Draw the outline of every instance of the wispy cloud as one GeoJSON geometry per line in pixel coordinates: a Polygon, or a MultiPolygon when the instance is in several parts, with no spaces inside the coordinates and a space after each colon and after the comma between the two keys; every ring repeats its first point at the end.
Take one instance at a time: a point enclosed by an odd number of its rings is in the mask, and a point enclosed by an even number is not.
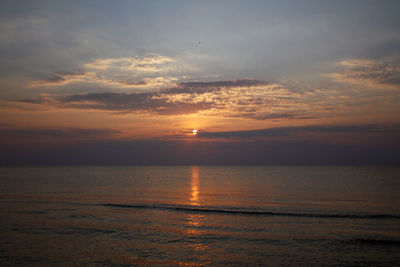
{"type": "Polygon", "coordinates": [[[81,66],[81,71],[66,73],[53,73],[48,78],[40,80],[35,80],[28,83],[27,87],[55,87],[64,86],[68,84],[79,84],[86,83],[97,84],[109,89],[115,88],[146,89],[155,90],[162,87],[170,86],[176,82],[177,78],[171,73],[177,70],[176,60],[169,57],[161,56],[144,56],[142,57],[131,57],[117,58],[99,59],[86,63],[81,66]]]}
{"type": "Polygon", "coordinates": [[[180,83],[178,86],[161,91],[156,95],[153,98],[165,101],[169,103],[209,103],[211,108],[202,112],[203,115],[213,116],[234,117],[239,117],[255,119],[274,118],[282,117],[283,112],[288,117],[291,116],[287,114],[302,113],[308,112],[295,104],[304,96],[297,93],[291,92],[280,85],[258,80],[245,79],[243,80],[207,82],[200,82],[180,83]]]}
{"type": "MultiPolygon", "coordinates": [[[[115,93],[111,92],[97,93],[74,94],[55,97],[46,96],[42,101],[43,104],[66,108],[104,110],[123,112],[141,112],[165,115],[175,115],[193,113],[200,113],[206,116],[239,117],[261,120],[268,119],[306,119],[318,116],[315,112],[322,109],[326,110],[327,106],[314,102],[312,111],[309,104],[304,101],[306,95],[289,91],[278,84],[274,84],[264,81],[249,79],[241,79],[243,80],[179,83],[172,87],[168,87],[155,92],[129,93],[115,93]]],[[[40,98],[19,100],[25,103],[40,103],[40,98]]]]}
{"type": "Polygon", "coordinates": [[[167,115],[185,114],[190,113],[195,113],[203,109],[210,109],[212,104],[204,101],[196,102],[182,101],[173,103],[161,98],[157,98],[158,93],[133,93],[129,94],[125,93],[95,93],[91,94],[71,95],[56,99],[61,106],[82,109],[94,109],[115,111],[126,112],[130,111],[132,112],[137,111],[162,114],[167,115]]]}
{"type": "Polygon", "coordinates": [[[347,83],[364,85],[377,88],[379,89],[383,88],[392,89],[400,89],[400,65],[393,61],[376,61],[364,59],[351,59],[349,60],[345,60],[338,63],[343,69],[339,72],[329,74],[330,77],[337,81],[347,83]]]}
{"type": "Polygon", "coordinates": [[[55,107],[81,109],[103,110],[121,112],[127,112],[146,113],[164,115],[174,115],[199,113],[204,116],[213,116],[259,120],[300,119],[310,119],[328,116],[333,110],[347,106],[353,106],[368,103],[368,99],[360,98],[356,99],[345,97],[341,92],[324,90],[318,90],[298,92],[287,89],[279,84],[253,79],[242,79],[238,80],[202,82],[185,82],[177,83],[171,87],[166,87],[157,91],[132,93],[112,92],[73,94],[57,96],[46,95],[42,98],[38,97],[19,100],[19,102],[34,104],[41,104],[55,107]]]}
{"type": "Polygon", "coordinates": [[[173,83],[176,79],[169,77],[144,78],[138,81],[118,80],[109,79],[105,77],[94,72],[86,72],[82,73],[55,73],[50,77],[44,80],[33,81],[28,84],[28,87],[38,87],[57,86],[61,86],[73,83],[96,83],[109,88],[117,87],[118,88],[138,88],[136,89],[145,88],[150,88],[152,89],[165,86],[173,83]]]}
{"type": "Polygon", "coordinates": [[[127,70],[135,72],[164,72],[171,69],[173,67],[169,64],[176,61],[172,58],[164,56],[148,56],[146,57],[128,57],[118,58],[98,59],[92,62],[84,64],[84,67],[88,69],[96,69],[105,70],[110,69],[127,70]]]}
{"type": "Polygon", "coordinates": [[[179,83],[174,87],[165,89],[158,92],[138,93],[99,93],[71,95],[56,99],[61,103],[68,107],[88,109],[97,109],[117,111],[142,111],[166,115],[175,115],[193,113],[203,110],[220,109],[230,103],[225,103],[221,106],[222,102],[229,101],[226,91],[231,91],[240,90],[244,91],[249,90],[256,86],[269,86],[269,82],[247,79],[242,80],[207,82],[201,82],[179,83]],[[221,103],[217,103],[217,98],[221,103]],[[224,95],[220,94],[225,91],[224,95]]]}
{"type": "Polygon", "coordinates": [[[227,88],[246,87],[263,86],[271,84],[269,82],[253,79],[238,79],[240,80],[226,81],[222,81],[200,82],[192,82],[178,83],[179,87],[184,88],[196,88],[202,89],[223,88],[227,88]]]}

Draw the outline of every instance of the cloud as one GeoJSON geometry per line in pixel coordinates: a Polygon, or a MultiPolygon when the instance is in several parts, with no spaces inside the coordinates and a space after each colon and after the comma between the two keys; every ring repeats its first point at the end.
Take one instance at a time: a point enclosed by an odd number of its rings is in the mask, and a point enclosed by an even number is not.
{"type": "Polygon", "coordinates": [[[88,69],[94,69],[105,70],[110,69],[127,70],[135,72],[164,72],[171,69],[170,63],[176,62],[175,60],[169,57],[163,56],[148,56],[146,57],[128,57],[118,58],[98,59],[94,61],[84,64],[84,67],[88,69]]]}
{"type": "MultiPolygon", "coordinates": [[[[356,107],[360,108],[375,105],[382,100],[382,96],[364,94],[350,90],[346,91],[336,88],[317,88],[309,85],[297,90],[290,89],[284,85],[256,79],[245,79],[210,81],[197,81],[185,82],[185,78],[178,78],[182,65],[182,60],[158,55],[152,56],[112,58],[98,59],[82,64],[81,71],[66,73],[54,73],[46,79],[30,82],[29,87],[53,87],[57,89],[67,88],[59,92],[70,92],[63,95],[54,94],[41,100],[39,96],[31,99],[26,98],[18,102],[64,108],[102,110],[126,113],[140,113],[164,115],[198,114],[202,116],[211,116],[260,120],[307,120],[328,117],[340,113],[349,112],[356,107]],[[76,95],[72,92],[83,92],[76,95]]],[[[400,71],[394,63],[380,63],[375,61],[363,59],[353,59],[339,62],[344,71],[328,75],[338,81],[352,83],[357,82],[370,85],[392,88],[400,86],[399,75],[400,71]]]]}
{"type": "Polygon", "coordinates": [[[154,91],[158,88],[169,86],[175,83],[177,79],[174,75],[169,73],[177,70],[176,61],[170,57],[160,56],[145,56],[141,57],[130,57],[116,58],[98,59],[81,65],[81,71],[65,73],[51,73],[47,79],[30,81],[27,85],[29,87],[58,87],[70,84],[79,84],[86,83],[97,84],[107,88],[150,89],[154,91]]]}
{"type": "Polygon", "coordinates": [[[316,114],[309,114],[309,111],[304,109],[306,104],[297,105],[302,97],[301,94],[291,92],[277,84],[273,84],[263,81],[247,79],[241,80],[206,82],[179,83],[177,86],[164,89],[157,92],[131,93],[113,93],[109,92],[101,93],[92,93],[69,95],[57,98],[52,102],[61,107],[85,109],[94,109],[127,112],[140,112],[153,113],[163,115],[175,115],[201,112],[205,116],[241,117],[261,120],[266,119],[279,119],[283,118],[296,119],[300,118],[305,119],[317,116],[316,114]]]}
{"type": "Polygon", "coordinates": [[[276,119],[286,117],[286,118],[305,117],[311,117],[307,108],[306,102],[300,106],[299,102],[303,101],[304,94],[292,92],[286,89],[280,85],[258,80],[246,79],[241,80],[206,82],[196,82],[180,83],[175,87],[159,91],[153,98],[165,101],[169,103],[209,103],[211,108],[200,113],[203,115],[212,116],[235,117],[240,117],[254,119],[276,119]]]}
{"type": "Polygon", "coordinates": [[[270,119],[274,120],[281,119],[311,119],[318,118],[321,116],[317,114],[312,115],[305,112],[303,113],[299,112],[287,111],[289,112],[275,113],[270,113],[272,114],[264,113],[256,114],[249,112],[240,114],[236,117],[248,117],[257,120],[266,120],[270,119]]]}
{"type": "Polygon", "coordinates": [[[333,73],[327,75],[337,81],[346,83],[366,85],[372,87],[379,88],[396,89],[400,89],[400,65],[393,61],[375,61],[364,59],[353,59],[349,60],[345,60],[338,63],[344,68],[341,72],[333,73]]]}
{"type": "Polygon", "coordinates": [[[183,88],[203,88],[201,89],[208,88],[222,88],[243,87],[247,87],[262,86],[271,84],[269,82],[253,79],[238,79],[240,80],[227,81],[223,81],[201,82],[191,82],[179,83],[179,86],[183,88]]]}
{"type": "Polygon", "coordinates": [[[70,95],[58,99],[58,101],[62,106],[66,107],[82,109],[94,109],[127,112],[141,111],[142,112],[155,113],[163,115],[175,115],[180,114],[195,113],[203,109],[210,109],[212,104],[204,101],[194,103],[186,101],[172,103],[162,98],[155,98],[157,93],[95,93],[91,94],[70,95]]]}
{"type": "Polygon", "coordinates": [[[215,132],[199,131],[198,137],[210,138],[243,139],[249,139],[261,137],[283,137],[292,136],[299,133],[342,133],[349,134],[353,133],[360,134],[366,134],[387,133],[396,134],[400,135],[400,124],[369,124],[367,125],[348,125],[326,126],[306,126],[286,127],[282,127],[256,130],[236,131],[215,132]]]}
{"type": "Polygon", "coordinates": [[[236,118],[244,118],[256,120],[272,120],[289,119],[304,120],[328,116],[334,110],[340,107],[352,105],[353,106],[360,105],[363,100],[366,104],[368,99],[343,97],[342,92],[323,90],[318,90],[297,92],[287,89],[281,85],[260,80],[248,79],[202,82],[182,82],[170,87],[166,87],[157,91],[131,93],[113,92],[70,94],[55,96],[46,95],[42,98],[38,97],[19,100],[20,103],[39,104],[62,108],[102,110],[121,112],[129,112],[168,115],[190,114],[197,113],[203,116],[212,116],[236,118]]]}
{"type": "Polygon", "coordinates": [[[38,87],[57,86],[61,86],[73,83],[96,83],[109,88],[117,87],[118,88],[134,88],[138,89],[145,88],[150,88],[152,89],[169,85],[175,81],[175,79],[171,77],[142,78],[144,79],[137,81],[121,80],[117,80],[109,79],[105,77],[94,72],[84,72],[82,73],[56,73],[47,79],[34,81],[29,83],[27,87],[38,87]]]}
{"type": "Polygon", "coordinates": [[[11,143],[30,142],[28,143],[55,141],[88,140],[103,139],[117,136],[122,132],[115,130],[110,129],[76,128],[32,128],[10,127],[6,127],[4,128],[0,128],[0,136],[2,140],[1,144],[2,143],[11,143]]]}

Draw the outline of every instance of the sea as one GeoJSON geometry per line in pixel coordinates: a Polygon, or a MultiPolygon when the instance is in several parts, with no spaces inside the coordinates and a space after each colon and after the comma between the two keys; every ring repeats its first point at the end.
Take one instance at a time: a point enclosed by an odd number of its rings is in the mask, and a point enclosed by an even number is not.
{"type": "Polygon", "coordinates": [[[400,167],[390,166],[126,166],[74,166],[60,167],[0,167],[0,266],[241,266],[400,266],[400,167]]]}

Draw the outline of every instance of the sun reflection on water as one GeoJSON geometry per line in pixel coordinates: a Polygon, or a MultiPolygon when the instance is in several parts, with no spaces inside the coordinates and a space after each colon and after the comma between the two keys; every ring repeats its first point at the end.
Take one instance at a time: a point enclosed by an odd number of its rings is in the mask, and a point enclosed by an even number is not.
{"type": "Polygon", "coordinates": [[[206,219],[204,215],[196,214],[189,214],[187,218],[187,228],[185,231],[186,235],[188,236],[190,241],[187,247],[189,247],[195,251],[204,251],[209,249],[209,247],[202,242],[201,241],[201,236],[204,235],[204,230],[202,229],[201,228],[204,223],[205,218],[206,219]]]}
{"type": "MultiPolygon", "coordinates": [[[[201,229],[204,223],[206,216],[202,214],[188,214],[186,219],[186,223],[187,227],[185,231],[186,235],[190,238],[190,243],[186,246],[195,251],[204,251],[210,248],[201,241],[201,237],[204,233],[204,229],[201,229]]],[[[191,166],[191,188],[190,205],[199,206],[201,202],[200,200],[199,173],[199,166],[191,166]]],[[[205,255],[199,256],[201,261],[208,261],[205,255]]]]}
{"type": "Polygon", "coordinates": [[[196,206],[200,205],[199,200],[199,192],[200,194],[199,185],[199,170],[198,166],[192,166],[191,169],[191,193],[190,204],[192,205],[196,205],[196,206]]]}

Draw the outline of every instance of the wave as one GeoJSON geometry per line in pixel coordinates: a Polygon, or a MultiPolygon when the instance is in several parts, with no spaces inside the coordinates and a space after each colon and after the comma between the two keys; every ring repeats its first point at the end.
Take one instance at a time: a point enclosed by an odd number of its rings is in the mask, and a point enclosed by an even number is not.
{"type": "Polygon", "coordinates": [[[328,214],[306,213],[279,212],[265,211],[261,210],[239,209],[235,209],[231,208],[227,209],[223,208],[205,207],[182,206],[180,205],[157,205],[137,204],[133,205],[125,204],[117,204],[108,203],[104,204],[98,204],[105,207],[123,208],[130,209],[148,209],[169,210],[185,212],[206,213],[230,214],[234,215],[236,214],[240,215],[259,216],[276,216],[295,217],[318,218],[326,218],[349,219],[400,219],[400,215],[386,214],[328,214]]]}

